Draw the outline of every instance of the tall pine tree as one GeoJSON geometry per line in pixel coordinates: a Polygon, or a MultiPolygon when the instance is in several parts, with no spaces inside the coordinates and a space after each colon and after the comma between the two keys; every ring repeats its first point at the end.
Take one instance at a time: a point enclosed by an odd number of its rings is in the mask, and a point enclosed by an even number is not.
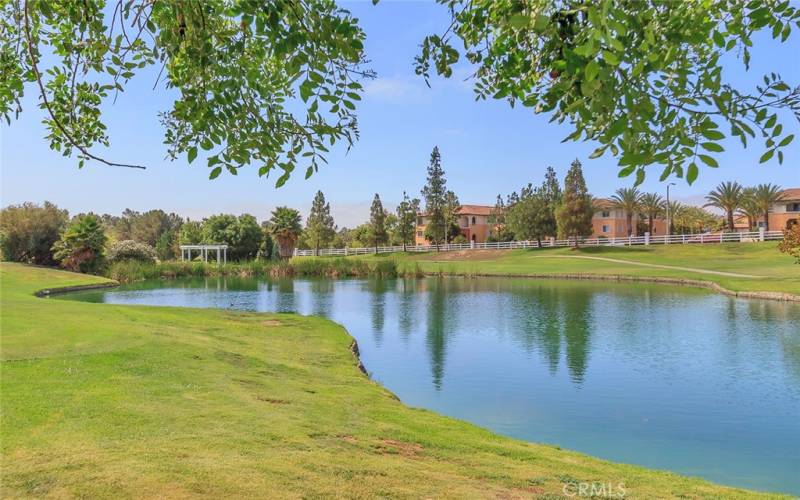
{"type": "Polygon", "coordinates": [[[306,233],[309,241],[313,246],[315,251],[315,255],[318,255],[320,247],[329,245],[332,241],[335,235],[335,227],[333,218],[330,212],[330,206],[326,201],[323,192],[319,191],[315,195],[307,221],[306,233]]]}
{"type": "Polygon", "coordinates": [[[445,239],[446,225],[445,213],[446,181],[441,164],[441,158],[437,145],[432,151],[428,168],[427,182],[426,186],[422,189],[421,193],[425,201],[425,210],[428,221],[426,229],[426,238],[436,245],[437,252],[439,249],[439,244],[445,239]]]}
{"type": "Polygon", "coordinates": [[[371,206],[370,223],[370,237],[374,246],[376,254],[379,245],[385,244],[388,238],[386,227],[386,213],[378,194],[376,193],[371,206]]]}
{"type": "Polygon", "coordinates": [[[460,216],[460,211],[461,205],[456,194],[452,191],[447,191],[445,195],[445,205],[444,209],[445,219],[445,243],[449,244],[460,232],[458,221],[460,216]]]}
{"type": "Polygon", "coordinates": [[[405,191],[403,192],[403,199],[397,208],[397,233],[400,237],[403,247],[403,251],[406,251],[407,245],[412,243],[416,226],[416,221],[419,210],[420,203],[420,199],[410,199],[405,191]]]}
{"type": "Polygon", "coordinates": [[[574,247],[578,248],[579,238],[590,236],[592,232],[592,218],[594,214],[594,209],[591,196],[588,192],[582,172],[581,163],[576,159],[572,164],[566,176],[562,201],[556,212],[556,216],[559,235],[567,239],[574,238],[574,247]]]}

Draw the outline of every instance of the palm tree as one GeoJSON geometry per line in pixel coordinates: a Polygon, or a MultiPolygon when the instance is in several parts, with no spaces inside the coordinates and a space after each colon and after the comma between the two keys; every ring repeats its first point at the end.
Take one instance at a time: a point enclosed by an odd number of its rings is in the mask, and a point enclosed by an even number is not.
{"type": "Polygon", "coordinates": [[[686,210],[686,206],[681,203],[677,201],[671,201],[666,208],[670,216],[670,221],[669,219],[670,226],[668,229],[668,234],[671,234],[675,232],[674,229],[677,226],[676,221],[680,221],[682,217],[686,210]]]}
{"type": "Polygon", "coordinates": [[[769,212],[773,205],[782,199],[782,190],[779,186],[767,183],[769,184],[760,184],[753,189],[753,197],[760,210],[765,222],[765,230],[769,232],[769,212]]]}
{"type": "Polygon", "coordinates": [[[742,187],[739,183],[735,182],[722,182],[712,191],[706,197],[707,202],[704,207],[712,206],[720,209],[725,212],[729,231],[734,231],[734,212],[740,207],[742,192],[742,187]]]}
{"type": "Polygon", "coordinates": [[[624,210],[626,218],[627,232],[629,237],[633,234],[634,230],[632,223],[633,216],[639,209],[641,201],[642,195],[638,189],[634,187],[634,188],[619,188],[612,197],[612,200],[614,208],[624,210]]]}
{"type": "Polygon", "coordinates": [[[648,226],[650,234],[653,235],[653,229],[654,219],[660,216],[663,212],[666,206],[666,205],[662,197],[656,193],[645,193],[640,200],[640,207],[644,214],[648,220],[648,226]]]}
{"type": "Polygon", "coordinates": [[[279,253],[282,258],[286,258],[291,257],[296,243],[302,230],[301,223],[302,219],[300,214],[297,210],[282,206],[275,209],[271,215],[269,230],[276,238],[278,242],[279,253]]]}
{"type": "Polygon", "coordinates": [[[739,215],[746,218],[748,223],[748,231],[752,231],[756,220],[761,216],[762,212],[760,207],[755,197],[755,188],[743,188],[739,211],[739,215]]]}

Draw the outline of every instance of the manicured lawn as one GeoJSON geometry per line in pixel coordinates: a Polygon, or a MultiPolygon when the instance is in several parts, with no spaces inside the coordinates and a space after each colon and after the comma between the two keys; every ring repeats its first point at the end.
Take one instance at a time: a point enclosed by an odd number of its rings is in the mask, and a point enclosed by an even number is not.
{"type": "MultiPolygon", "coordinates": [[[[624,483],[628,498],[731,498],[752,496],[750,492],[721,487],[696,479],[607,462],[551,447],[504,438],[463,422],[405,406],[390,393],[361,374],[349,349],[351,339],[343,328],[323,318],[174,308],[122,306],[34,298],[38,289],[98,282],[103,279],[4,263],[0,267],[2,318],[2,485],[4,497],[290,497],[529,497],[539,494],[563,495],[564,486],[577,482],[624,483]]],[[[536,265],[532,254],[517,253],[491,265],[514,270],[536,265]],[[514,268],[517,254],[526,263],[514,268]]]]}
{"type": "Polygon", "coordinates": [[[732,291],[759,291],[782,292],[800,295],[800,265],[794,264],[792,258],[778,251],[776,242],[738,244],[734,243],[718,244],[661,245],[622,247],[586,247],[576,251],[567,248],[549,249],[450,252],[400,255],[396,257],[407,271],[417,265],[424,271],[463,274],[496,274],[519,275],[573,274],[660,277],[712,281],[732,291]],[[647,267],[596,259],[596,258],[621,260],[647,264],[681,267],[755,276],[751,277],[724,276],[696,271],[647,267]]]}

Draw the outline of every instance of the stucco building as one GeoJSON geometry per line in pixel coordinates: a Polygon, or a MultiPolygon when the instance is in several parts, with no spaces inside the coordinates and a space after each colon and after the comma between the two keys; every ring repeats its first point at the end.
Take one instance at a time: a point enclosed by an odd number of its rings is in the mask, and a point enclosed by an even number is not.
{"type": "MultiPolygon", "coordinates": [[[[594,201],[596,211],[592,219],[593,231],[591,238],[605,237],[608,238],[623,238],[628,236],[627,221],[625,211],[614,207],[612,200],[601,198],[594,201]]],[[[649,220],[645,217],[641,218],[638,214],[634,214],[632,221],[633,236],[642,236],[648,229],[649,220]],[[644,231],[638,230],[638,226],[643,226],[644,231]]],[[[658,217],[653,220],[653,229],[650,236],[658,236],[666,234],[666,220],[662,217],[658,217]]]]}
{"type": "MultiPolygon", "coordinates": [[[[461,234],[469,241],[480,243],[486,242],[494,227],[494,224],[490,223],[491,217],[494,210],[494,206],[474,205],[462,205],[459,210],[459,218],[458,223],[461,234]]],[[[424,214],[419,214],[417,220],[417,225],[415,235],[415,244],[420,245],[425,245],[430,243],[425,239],[425,229],[429,221],[429,217],[424,214]]]]}
{"type": "MultiPolygon", "coordinates": [[[[782,191],[780,201],[772,205],[769,212],[769,231],[777,231],[786,229],[795,224],[800,224],[800,188],[790,188],[782,191]]],[[[763,216],[756,218],[753,222],[755,228],[749,228],[747,218],[739,216],[735,221],[735,230],[741,232],[746,232],[767,226],[763,216]]]]}

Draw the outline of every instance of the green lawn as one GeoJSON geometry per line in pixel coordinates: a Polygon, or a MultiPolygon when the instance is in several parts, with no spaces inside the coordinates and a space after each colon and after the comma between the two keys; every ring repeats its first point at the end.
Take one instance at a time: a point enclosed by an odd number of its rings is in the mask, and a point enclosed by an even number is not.
{"type": "Polygon", "coordinates": [[[523,498],[541,494],[562,495],[564,486],[578,482],[625,483],[628,498],[731,498],[752,496],[751,492],[717,486],[701,480],[604,461],[551,447],[504,438],[469,424],[403,405],[390,392],[363,376],[349,349],[352,339],[342,327],[321,318],[188,309],[107,305],[34,298],[39,289],[102,282],[100,278],[4,263],[0,267],[2,350],[2,497],[309,497],[332,496],[367,497],[484,497],[523,498]]]}
{"type": "Polygon", "coordinates": [[[731,291],[755,291],[778,292],[800,295],[800,265],[794,264],[792,258],[779,252],[775,242],[741,244],[737,243],[694,245],[663,245],[620,247],[586,247],[576,251],[568,248],[548,249],[450,252],[400,255],[396,257],[406,271],[417,265],[424,271],[460,274],[543,275],[567,274],[669,278],[711,281],[731,291]],[[745,277],[725,276],[694,271],[640,266],[594,259],[594,258],[622,260],[639,263],[690,268],[755,276],[759,277],[745,277]]]}

